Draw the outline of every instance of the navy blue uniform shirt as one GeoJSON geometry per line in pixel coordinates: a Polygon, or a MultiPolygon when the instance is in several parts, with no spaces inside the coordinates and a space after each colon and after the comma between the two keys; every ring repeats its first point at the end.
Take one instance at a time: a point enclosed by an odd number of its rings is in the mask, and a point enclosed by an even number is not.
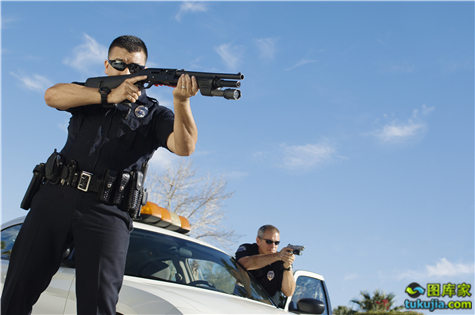
{"type": "MultiPolygon", "coordinates": [[[[283,261],[278,261],[259,269],[249,271],[254,277],[266,290],[270,296],[274,296],[278,291],[281,291],[282,282],[284,269],[283,265],[283,261]]],[[[244,244],[240,245],[235,255],[237,260],[244,257],[257,255],[259,254],[258,245],[255,243],[251,244],[244,244]]]]}
{"type": "Polygon", "coordinates": [[[141,169],[142,165],[149,160],[157,148],[164,147],[168,149],[166,142],[173,129],[174,115],[170,109],[159,105],[157,101],[147,97],[144,89],[138,100],[129,107],[123,104],[116,107],[106,108],[101,105],[88,105],[67,109],[72,115],[69,124],[67,141],[61,153],[68,160],[77,160],[79,169],[103,176],[107,169],[117,171],[137,169],[141,169]],[[143,113],[147,114],[141,118],[143,113]]]}

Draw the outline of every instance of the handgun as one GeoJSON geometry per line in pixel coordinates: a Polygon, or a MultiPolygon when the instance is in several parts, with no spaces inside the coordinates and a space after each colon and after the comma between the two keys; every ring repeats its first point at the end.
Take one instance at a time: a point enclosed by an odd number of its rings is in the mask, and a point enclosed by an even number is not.
{"type": "Polygon", "coordinates": [[[292,253],[296,255],[301,255],[303,250],[304,250],[304,246],[298,245],[294,245],[288,244],[286,247],[291,249],[292,253]]]}

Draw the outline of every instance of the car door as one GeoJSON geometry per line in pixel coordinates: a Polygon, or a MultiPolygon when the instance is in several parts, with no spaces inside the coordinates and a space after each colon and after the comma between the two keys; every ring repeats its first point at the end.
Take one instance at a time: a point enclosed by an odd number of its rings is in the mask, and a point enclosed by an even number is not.
{"type": "MultiPolygon", "coordinates": [[[[64,266],[61,266],[58,271],[53,277],[48,287],[41,295],[38,301],[33,307],[32,313],[45,314],[63,314],[65,308],[66,300],[69,294],[75,275],[75,269],[64,266]]],[[[14,224],[4,227],[1,232],[1,262],[2,266],[1,273],[1,289],[3,289],[3,284],[5,280],[12,248],[21,227],[21,223],[17,224],[14,224]]]]}
{"type": "Polygon", "coordinates": [[[323,303],[325,309],[321,314],[328,315],[332,314],[331,304],[327,288],[325,284],[324,278],[318,274],[301,270],[299,270],[294,273],[294,277],[296,282],[296,287],[295,291],[293,295],[287,299],[285,306],[285,310],[292,311],[297,309],[297,304],[300,300],[305,299],[312,299],[317,300],[323,303]]]}

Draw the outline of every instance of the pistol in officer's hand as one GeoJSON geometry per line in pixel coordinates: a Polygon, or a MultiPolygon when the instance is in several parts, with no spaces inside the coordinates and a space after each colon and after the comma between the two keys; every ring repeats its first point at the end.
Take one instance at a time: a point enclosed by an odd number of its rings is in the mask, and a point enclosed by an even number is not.
{"type": "Polygon", "coordinates": [[[285,247],[290,249],[289,252],[291,252],[295,255],[301,255],[303,250],[304,250],[304,246],[298,245],[293,245],[289,244],[285,247]]]}

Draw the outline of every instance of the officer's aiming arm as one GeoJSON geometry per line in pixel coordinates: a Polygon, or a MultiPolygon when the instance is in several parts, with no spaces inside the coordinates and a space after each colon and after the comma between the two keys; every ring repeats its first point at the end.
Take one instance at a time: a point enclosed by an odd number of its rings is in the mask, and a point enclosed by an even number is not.
{"type": "Polygon", "coordinates": [[[240,87],[240,80],[244,79],[244,75],[240,73],[233,74],[221,73],[195,72],[175,69],[153,68],[148,68],[130,75],[112,76],[96,77],[87,79],[84,86],[97,88],[102,87],[107,87],[111,89],[115,88],[121,84],[126,79],[137,76],[147,75],[147,80],[136,82],[139,87],[147,89],[154,85],[162,85],[176,87],[179,77],[183,74],[187,74],[196,78],[198,86],[202,95],[207,96],[219,96],[229,99],[238,100],[242,94],[239,89],[232,89],[240,87]],[[227,89],[221,89],[225,87],[230,87],[227,89]]]}

